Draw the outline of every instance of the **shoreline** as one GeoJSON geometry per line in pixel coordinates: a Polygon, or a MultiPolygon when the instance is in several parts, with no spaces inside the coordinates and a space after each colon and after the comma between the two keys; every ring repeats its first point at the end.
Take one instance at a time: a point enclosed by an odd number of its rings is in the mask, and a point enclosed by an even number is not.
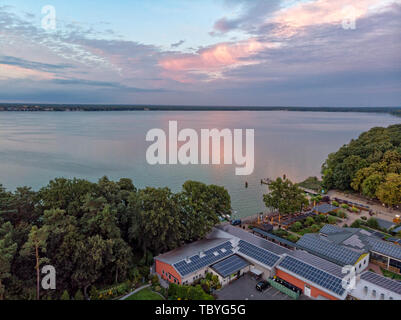
{"type": "Polygon", "coordinates": [[[124,111],[197,111],[228,111],[232,112],[247,111],[271,111],[294,112],[316,112],[339,113],[372,113],[389,114],[395,116],[401,117],[401,107],[352,107],[348,108],[344,107],[329,107],[275,106],[239,106],[235,107],[231,106],[200,106],[148,105],[120,105],[88,104],[40,104],[4,103],[0,103],[0,112],[101,112],[124,111]]]}

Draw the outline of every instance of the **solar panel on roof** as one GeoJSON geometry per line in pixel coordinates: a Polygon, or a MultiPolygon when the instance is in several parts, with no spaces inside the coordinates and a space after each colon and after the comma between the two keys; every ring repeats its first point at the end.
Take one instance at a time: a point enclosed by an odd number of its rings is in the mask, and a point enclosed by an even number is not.
{"type": "Polygon", "coordinates": [[[364,273],[361,275],[361,279],[365,280],[381,287],[401,295],[401,283],[398,282],[377,274],[369,271],[369,272],[364,273]]]}
{"type": "Polygon", "coordinates": [[[205,251],[202,255],[198,254],[193,256],[186,260],[182,260],[174,264],[173,265],[179,273],[183,276],[190,274],[212,264],[224,258],[229,256],[234,253],[232,245],[230,241],[228,241],[218,246],[205,251]],[[217,255],[213,254],[218,251],[217,255]],[[225,252],[221,251],[225,248],[225,252]]]}
{"type": "Polygon", "coordinates": [[[239,250],[238,252],[243,254],[256,260],[270,267],[274,266],[274,265],[280,258],[279,256],[268,251],[264,249],[258,247],[243,240],[239,240],[239,250]]]}
{"type": "Polygon", "coordinates": [[[341,297],[346,290],[342,287],[342,280],[328,273],[289,256],[287,256],[280,262],[279,267],[289,271],[302,277],[330,291],[335,293],[341,297]]]}
{"type": "Polygon", "coordinates": [[[336,263],[343,265],[353,265],[359,260],[360,254],[356,252],[331,242],[321,238],[317,235],[311,234],[305,234],[297,243],[297,245],[312,253],[314,253],[326,257],[336,263]]]}
{"type": "Polygon", "coordinates": [[[367,240],[372,250],[378,253],[398,259],[401,259],[401,247],[398,246],[387,242],[375,239],[370,237],[371,238],[367,238],[367,240]]]}
{"type": "Polygon", "coordinates": [[[227,277],[241,270],[249,265],[247,261],[236,255],[234,255],[226,259],[215,264],[211,267],[223,277],[227,277]]]}

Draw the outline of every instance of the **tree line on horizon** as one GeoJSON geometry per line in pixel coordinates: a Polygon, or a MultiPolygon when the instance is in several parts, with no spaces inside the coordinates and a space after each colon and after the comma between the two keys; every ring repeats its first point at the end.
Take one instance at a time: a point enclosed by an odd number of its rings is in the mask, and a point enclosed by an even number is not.
{"type": "Polygon", "coordinates": [[[66,291],[71,295],[80,291],[87,298],[91,287],[102,287],[147,275],[154,256],[182,245],[203,238],[220,221],[220,217],[231,213],[231,201],[228,192],[222,187],[188,180],[184,185],[181,192],[173,193],[169,188],[151,188],[137,189],[129,178],[114,182],[103,176],[96,184],[82,179],[71,179],[57,178],[37,192],[28,187],[17,188],[15,192],[9,192],[0,185],[0,299],[59,299],[66,291]],[[39,267],[48,263],[56,268],[57,286],[56,290],[38,292],[39,267]]]}

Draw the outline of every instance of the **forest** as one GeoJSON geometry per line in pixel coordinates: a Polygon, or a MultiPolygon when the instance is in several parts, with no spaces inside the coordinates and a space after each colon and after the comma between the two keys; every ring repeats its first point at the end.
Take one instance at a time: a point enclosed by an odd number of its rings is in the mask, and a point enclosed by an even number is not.
{"type": "Polygon", "coordinates": [[[360,135],[358,139],[353,140],[348,144],[343,146],[335,153],[330,154],[322,167],[323,181],[323,187],[327,190],[334,189],[357,192],[370,199],[377,199],[386,205],[393,207],[401,204],[401,124],[389,126],[388,128],[376,127],[360,135]]]}
{"type": "Polygon", "coordinates": [[[95,183],[86,180],[57,178],[37,192],[28,187],[19,187],[13,193],[0,186],[0,299],[58,299],[64,294],[72,296],[77,292],[82,293],[87,299],[90,290],[148,275],[154,256],[182,245],[202,238],[220,221],[220,217],[231,213],[231,201],[228,192],[222,187],[188,180],[183,186],[181,192],[173,193],[169,188],[151,188],[137,189],[130,179],[121,179],[116,182],[104,177],[95,183]],[[37,295],[39,268],[44,265],[53,265],[57,271],[57,290],[42,291],[37,295]]]}

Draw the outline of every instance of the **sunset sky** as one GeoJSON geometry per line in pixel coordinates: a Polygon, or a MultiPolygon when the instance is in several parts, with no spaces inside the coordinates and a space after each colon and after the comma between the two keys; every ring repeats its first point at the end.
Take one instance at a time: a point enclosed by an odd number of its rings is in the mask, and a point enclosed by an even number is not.
{"type": "Polygon", "coordinates": [[[303,106],[401,106],[401,0],[136,0],[94,1],[20,0],[0,1],[0,102],[69,103],[202,105],[303,106]],[[46,5],[53,5],[56,11],[56,30],[47,30],[42,27],[42,8],[46,5]],[[352,17],[355,17],[355,28],[349,28],[352,17]]]}

